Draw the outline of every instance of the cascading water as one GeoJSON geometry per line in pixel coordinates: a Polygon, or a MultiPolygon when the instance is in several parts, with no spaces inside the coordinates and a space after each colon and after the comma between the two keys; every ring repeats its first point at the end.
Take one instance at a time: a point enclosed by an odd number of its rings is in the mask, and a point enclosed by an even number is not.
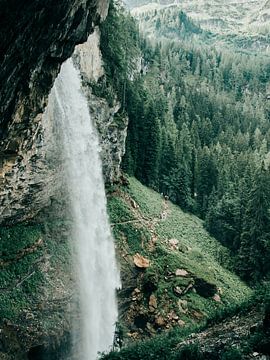
{"type": "Polygon", "coordinates": [[[116,264],[114,246],[106,211],[106,202],[101,161],[99,155],[99,149],[98,137],[90,117],[87,102],[82,92],[79,74],[73,64],[71,58],[63,64],[50,94],[45,116],[53,117],[59,132],[64,163],[66,180],[69,195],[73,225],[73,239],[75,251],[75,262],[80,295],[80,339],[73,359],[80,360],[93,360],[97,358],[97,352],[108,350],[112,344],[117,316],[117,311],[115,291],[119,284],[119,277],[116,264]]]}

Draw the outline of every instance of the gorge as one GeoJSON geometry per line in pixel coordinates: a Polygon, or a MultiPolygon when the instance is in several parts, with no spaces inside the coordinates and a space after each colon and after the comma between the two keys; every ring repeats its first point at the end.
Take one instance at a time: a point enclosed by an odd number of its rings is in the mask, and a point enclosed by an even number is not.
{"type": "Polygon", "coordinates": [[[220,0],[180,1],[175,2],[127,1],[139,7],[129,13],[120,1],[90,0],[28,1],[0,0],[0,283],[0,360],[95,360],[97,356],[105,360],[265,360],[269,358],[270,270],[270,122],[269,1],[243,0],[239,2],[220,0]]]}

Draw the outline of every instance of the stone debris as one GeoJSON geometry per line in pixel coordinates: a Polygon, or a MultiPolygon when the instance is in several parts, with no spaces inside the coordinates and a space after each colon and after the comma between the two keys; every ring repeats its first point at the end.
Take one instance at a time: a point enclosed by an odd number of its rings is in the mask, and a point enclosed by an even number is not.
{"type": "Polygon", "coordinates": [[[155,296],[155,295],[152,294],[150,297],[149,302],[149,308],[151,307],[155,309],[157,309],[157,300],[155,296]]]}
{"type": "Polygon", "coordinates": [[[178,246],[179,242],[177,239],[169,239],[168,242],[169,246],[171,250],[178,250],[178,246]]]}
{"type": "Polygon", "coordinates": [[[146,327],[148,331],[149,331],[151,335],[155,335],[156,333],[156,332],[153,327],[149,322],[147,322],[146,327]]]}
{"type": "Polygon", "coordinates": [[[159,316],[155,318],[155,324],[160,327],[166,326],[165,325],[165,321],[163,317],[159,315],[159,316]]]}
{"type": "Polygon", "coordinates": [[[139,207],[139,206],[135,201],[135,200],[131,198],[130,201],[131,205],[134,209],[138,209],[139,207]]]}
{"type": "MultiPolygon", "coordinates": [[[[250,335],[252,326],[257,328],[262,326],[263,313],[258,313],[258,310],[255,308],[243,316],[236,315],[206,329],[199,333],[194,333],[190,335],[184,340],[179,343],[178,348],[195,343],[199,345],[203,353],[209,355],[219,353],[226,347],[238,347],[241,343],[242,339],[250,335]]],[[[255,359],[266,360],[270,358],[262,354],[256,351],[257,352],[252,352],[244,359],[255,359]]],[[[191,313],[194,317],[195,312],[191,313]]],[[[203,315],[201,312],[199,316],[203,315]]]]}
{"type": "Polygon", "coordinates": [[[145,269],[149,267],[150,265],[150,261],[138,253],[136,253],[133,257],[133,261],[136,267],[143,269],[145,269]]]}
{"type": "Polygon", "coordinates": [[[178,324],[180,327],[184,327],[186,323],[184,323],[186,322],[180,319],[179,321],[178,319],[178,324]]]}
{"type": "Polygon", "coordinates": [[[176,276],[185,277],[190,274],[184,269],[177,269],[175,272],[175,274],[176,276]]]}
{"type": "Polygon", "coordinates": [[[180,298],[177,303],[178,304],[178,308],[181,313],[186,314],[188,311],[188,302],[185,300],[181,300],[180,298]]]}
{"type": "Polygon", "coordinates": [[[193,283],[189,283],[184,289],[178,286],[174,287],[173,292],[174,290],[175,295],[179,296],[184,295],[190,290],[193,288],[193,283]]]}
{"type": "Polygon", "coordinates": [[[179,316],[174,312],[176,311],[172,311],[168,313],[167,318],[169,321],[173,321],[173,320],[177,321],[179,320],[179,316]]]}
{"type": "Polygon", "coordinates": [[[175,294],[176,295],[181,296],[183,292],[183,290],[178,286],[176,286],[173,290],[175,294]]]}
{"type": "Polygon", "coordinates": [[[193,311],[192,314],[195,319],[200,320],[204,317],[204,314],[201,312],[197,311],[193,311]]]}
{"type": "Polygon", "coordinates": [[[222,302],[221,299],[220,295],[219,294],[215,294],[213,297],[213,300],[220,303],[222,302]]]}

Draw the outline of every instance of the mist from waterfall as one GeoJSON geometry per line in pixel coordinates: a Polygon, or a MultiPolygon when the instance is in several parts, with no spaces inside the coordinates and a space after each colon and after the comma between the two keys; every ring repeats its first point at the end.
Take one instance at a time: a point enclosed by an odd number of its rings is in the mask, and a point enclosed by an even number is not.
{"type": "Polygon", "coordinates": [[[80,315],[79,335],[75,334],[79,341],[75,340],[74,360],[95,360],[98,352],[108,350],[113,342],[115,323],[117,319],[117,309],[115,291],[119,284],[119,276],[116,264],[114,244],[106,211],[106,200],[102,170],[102,165],[99,154],[100,150],[97,133],[91,120],[86,99],[82,93],[79,72],[74,68],[71,58],[63,64],[50,94],[45,116],[52,116],[58,128],[61,149],[71,210],[73,226],[74,261],[79,291],[80,315]]]}

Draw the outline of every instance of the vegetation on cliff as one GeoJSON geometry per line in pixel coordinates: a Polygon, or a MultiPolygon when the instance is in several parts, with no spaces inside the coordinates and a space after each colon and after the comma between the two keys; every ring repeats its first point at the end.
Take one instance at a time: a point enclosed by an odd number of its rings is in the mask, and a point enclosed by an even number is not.
{"type": "Polygon", "coordinates": [[[54,207],[50,207],[42,212],[37,219],[8,227],[1,226],[0,231],[0,281],[1,285],[0,294],[0,313],[1,341],[0,358],[8,356],[12,359],[22,359],[30,347],[42,344],[39,351],[41,356],[45,355],[47,346],[55,353],[62,342],[67,341],[66,337],[70,326],[70,301],[73,291],[71,285],[72,279],[70,245],[68,240],[70,223],[62,220],[63,214],[58,208],[58,217],[54,207]]]}

